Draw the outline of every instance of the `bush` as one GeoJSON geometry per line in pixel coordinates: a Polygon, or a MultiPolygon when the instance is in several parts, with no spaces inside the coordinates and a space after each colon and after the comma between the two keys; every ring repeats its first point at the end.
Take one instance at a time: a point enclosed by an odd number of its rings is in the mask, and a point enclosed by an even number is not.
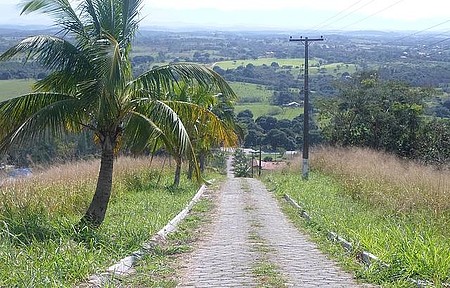
{"type": "Polygon", "coordinates": [[[249,159],[248,161],[247,157],[242,149],[237,149],[234,154],[234,159],[233,163],[234,173],[235,177],[246,177],[250,176],[250,170],[251,168],[249,164],[249,159]]]}
{"type": "Polygon", "coordinates": [[[272,162],[273,161],[273,157],[271,156],[265,156],[263,159],[264,162],[272,162]]]}

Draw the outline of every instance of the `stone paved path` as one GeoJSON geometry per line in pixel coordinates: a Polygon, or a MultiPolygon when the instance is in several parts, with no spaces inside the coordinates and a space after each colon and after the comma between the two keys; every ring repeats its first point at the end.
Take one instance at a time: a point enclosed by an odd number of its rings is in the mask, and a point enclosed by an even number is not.
{"type": "Polygon", "coordinates": [[[227,182],[222,186],[218,200],[217,213],[200,245],[190,256],[186,264],[186,272],[178,287],[258,287],[258,282],[253,271],[258,264],[264,261],[275,265],[279,273],[285,281],[286,287],[362,287],[356,283],[350,274],[343,272],[330,260],[320,252],[312,242],[292,225],[282,213],[276,201],[259,180],[246,178],[235,178],[229,173],[227,182]]]}

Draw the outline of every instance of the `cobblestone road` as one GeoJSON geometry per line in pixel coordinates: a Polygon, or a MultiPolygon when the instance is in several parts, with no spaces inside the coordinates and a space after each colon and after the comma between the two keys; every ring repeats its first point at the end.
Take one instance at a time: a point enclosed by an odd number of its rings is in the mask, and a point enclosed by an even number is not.
{"type": "Polygon", "coordinates": [[[190,257],[185,264],[186,269],[184,277],[178,287],[258,287],[258,279],[254,272],[259,263],[272,263],[287,287],[362,287],[355,282],[351,275],[338,269],[335,264],[320,252],[312,242],[292,225],[282,213],[276,201],[259,180],[246,178],[235,178],[229,173],[227,182],[222,185],[218,201],[216,214],[206,234],[196,250],[191,253],[190,257]]]}

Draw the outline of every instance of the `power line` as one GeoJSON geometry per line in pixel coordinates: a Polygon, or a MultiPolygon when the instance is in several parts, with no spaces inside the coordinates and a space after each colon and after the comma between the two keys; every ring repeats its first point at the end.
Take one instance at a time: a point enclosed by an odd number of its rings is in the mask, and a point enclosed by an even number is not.
{"type": "Polygon", "coordinates": [[[346,8],[340,11],[336,14],[328,18],[322,22],[318,24],[307,30],[308,31],[316,31],[323,27],[321,26],[326,26],[325,24],[331,20],[332,20],[355,6],[365,0],[360,0],[355,2],[346,8]]]}
{"type": "Polygon", "coordinates": [[[434,46],[447,41],[450,40],[450,38],[446,38],[444,39],[430,44],[430,46],[434,46]]]}
{"type": "Polygon", "coordinates": [[[405,0],[400,0],[382,9],[377,11],[377,12],[371,14],[357,21],[347,25],[337,30],[343,30],[349,27],[364,21],[374,16],[383,12],[404,1],[405,0]]]}
{"type": "MultiPolygon", "coordinates": [[[[362,9],[376,1],[377,0],[371,0],[363,5],[345,14],[334,21],[332,21],[332,22],[322,26],[323,27],[315,28],[317,29],[312,31],[315,31],[319,29],[319,28],[322,29],[338,22],[341,20],[346,18],[356,12],[362,9]]],[[[353,5],[352,6],[352,7],[359,3],[363,1],[359,1],[353,5]]]]}
{"type": "Polygon", "coordinates": [[[412,33],[394,40],[386,43],[384,44],[387,45],[392,44],[419,34],[440,26],[449,22],[450,22],[450,19],[444,21],[426,28],[412,33]]]}

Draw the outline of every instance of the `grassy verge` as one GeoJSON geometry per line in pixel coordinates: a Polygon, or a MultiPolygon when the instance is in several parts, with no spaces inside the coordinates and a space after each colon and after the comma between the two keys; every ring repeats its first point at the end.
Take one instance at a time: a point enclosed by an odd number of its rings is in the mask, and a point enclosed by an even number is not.
{"type": "MultiPolygon", "coordinates": [[[[419,279],[428,281],[439,287],[446,282],[450,282],[450,253],[448,196],[445,198],[448,178],[441,174],[449,172],[437,171],[388,156],[366,150],[335,150],[325,149],[314,153],[311,166],[315,168],[308,181],[302,181],[299,175],[301,168],[297,165],[291,165],[290,170],[268,175],[265,180],[273,187],[280,198],[286,192],[303,205],[314,221],[310,224],[302,224],[312,233],[324,241],[327,230],[335,231],[357,246],[357,250],[366,250],[378,256],[388,267],[376,264],[367,269],[347,263],[349,267],[356,270],[359,277],[387,287],[404,287],[413,286],[409,279],[419,279]]],[[[291,217],[298,218],[298,214],[291,212],[291,217]]]]}
{"type": "Polygon", "coordinates": [[[162,172],[161,166],[154,162],[151,166],[149,159],[141,159],[121,158],[116,162],[113,193],[106,218],[100,229],[77,232],[73,227],[82,215],[90,201],[93,193],[98,166],[97,162],[85,162],[52,168],[29,179],[8,184],[0,188],[0,274],[0,287],[62,287],[73,286],[95,272],[100,272],[120,259],[136,250],[180,211],[189,201],[197,190],[197,186],[189,182],[183,182],[178,189],[168,188],[172,181],[172,169],[162,172]]]}
{"type": "MultiPolygon", "coordinates": [[[[209,215],[214,208],[214,202],[211,198],[211,194],[197,202],[189,214],[180,224],[175,232],[169,235],[168,240],[156,249],[142,258],[137,264],[136,269],[136,273],[126,278],[122,279],[121,283],[127,286],[134,287],[161,287],[172,288],[177,286],[180,275],[180,258],[184,253],[192,251],[192,246],[201,234],[201,227],[210,220],[209,215]]],[[[215,190],[212,186],[209,190],[215,190]]]]}

